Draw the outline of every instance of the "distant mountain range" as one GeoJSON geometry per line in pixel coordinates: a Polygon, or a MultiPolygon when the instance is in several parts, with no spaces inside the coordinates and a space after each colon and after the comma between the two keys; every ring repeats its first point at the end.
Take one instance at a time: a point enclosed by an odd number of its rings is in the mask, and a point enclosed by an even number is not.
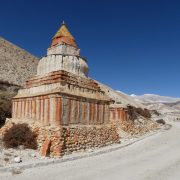
{"type": "Polygon", "coordinates": [[[173,102],[180,101],[180,98],[176,98],[167,96],[162,96],[154,94],[146,94],[138,96],[133,94],[130,96],[132,97],[137,101],[139,101],[145,103],[153,103],[157,102],[162,103],[160,102],[165,103],[169,103],[173,102]]]}
{"type": "Polygon", "coordinates": [[[134,106],[137,107],[146,108],[152,110],[156,110],[160,112],[161,114],[172,113],[180,114],[180,98],[169,97],[167,96],[162,96],[154,94],[147,94],[141,95],[139,96],[134,94],[130,95],[124,93],[120,91],[115,90],[109,87],[108,86],[98,82],[100,85],[102,90],[106,92],[109,96],[109,97],[115,101],[115,104],[110,105],[113,106],[121,106],[125,107],[128,105],[134,106]]]}
{"type": "Polygon", "coordinates": [[[152,109],[158,110],[159,112],[164,113],[179,113],[180,115],[180,98],[176,98],[167,96],[162,96],[154,94],[145,94],[140,96],[132,94],[131,97],[137,102],[144,104],[147,108],[152,109]]]}

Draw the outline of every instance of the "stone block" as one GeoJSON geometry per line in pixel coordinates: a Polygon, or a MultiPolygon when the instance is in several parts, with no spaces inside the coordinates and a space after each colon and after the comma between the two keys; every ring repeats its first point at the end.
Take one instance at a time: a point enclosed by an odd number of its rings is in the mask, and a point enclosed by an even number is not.
{"type": "Polygon", "coordinates": [[[41,156],[45,156],[44,157],[49,155],[50,153],[51,140],[48,138],[46,138],[46,139],[42,145],[40,152],[41,156]]]}

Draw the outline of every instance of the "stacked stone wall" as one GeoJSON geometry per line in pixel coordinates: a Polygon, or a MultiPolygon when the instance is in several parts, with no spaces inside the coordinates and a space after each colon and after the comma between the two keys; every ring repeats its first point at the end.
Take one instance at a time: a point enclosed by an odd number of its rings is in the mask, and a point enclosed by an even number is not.
{"type": "Polygon", "coordinates": [[[96,148],[101,147],[115,143],[119,143],[119,136],[117,133],[116,127],[112,125],[105,125],[101,126],[97,126],[75,127],[67,127],[69,128],[63,127],[62,131],[62,137],[64,141],[62,152],[63,154],[70,153],[74,151],[76,151],[84,149],[96,148]]]}
{"type": "MultiPolygon", "coordinates": [[[[112,124],[100,125],[83,125],[73,126],[75,125],[56,127],[47,126],[45,127],[41,127],[38,125],[34,123],[28,123],[28,125],[37,136],[37,142],[39,151],[40,149],[40,154],[43,156],[58,157],[69,154],[73,152],[83,150],[95,148],[99,148],[105,146],[115,143],[120,143],[120,140],[116,125],[112,124]]],[[[4,127],[0,129],[0,135],[4,135],[8,130],[10,128],[16,123],[20,124],[24,122],[13,121],[15,122],[9,121],[8,121],[4,127]]]]}
{"type": "Polygon", "coordinates": [[[110,125],[94,126],[64,126],[60,128],[62,129],[57,130],[42,128],[39,129],[38,144],[39,144],[40,152],[42,156],[46,156],[48,151],[49,153],[50,151],[50,156],[54,157],[58,156],[62,156],[66,154],[69,154],[76,151],[85,150],[87,149],[98,148],[115,143],[120,143],[120,138],[115,125],[109,124],[110,125]],[[49,145],[49,151],[48,149],[47,145],[48,147],[49,145]],[[49,142],[49,144],[46,143],[49,142]]]}

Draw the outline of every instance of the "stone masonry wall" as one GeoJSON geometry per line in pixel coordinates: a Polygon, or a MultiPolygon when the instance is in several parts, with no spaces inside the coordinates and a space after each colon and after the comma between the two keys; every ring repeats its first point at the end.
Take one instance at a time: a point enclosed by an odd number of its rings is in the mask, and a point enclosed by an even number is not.
{"type": "Polygon", "coordinates": [[[62,152],[64,154],[83,149],[87,149],[91,148],[102,147],[111,144],[120,142],[119,137],[119,136],[117,133],[116,127],[113,125],[102,125],[104,126],[100,126],[80,127],[68,127],[70,128],[63,127],[62,137],[64,141],[62,152]]]}
{"type": "Polygon", "coordinates": [[[52,157],[62,156],[66,154],[69,154],[76,151],[94,148],[98,148],[101,147],[115,143],[119,143],[120,139],[115,125],[114,125],[108,124],[110,125],[94,126],[68,126],[70,127],[65,126],[61,127],[62,128],[58,130],[46,128],[41,128],[39,129],[38,142],[40,150],[41,155],[43,156],[47,156],[48,154],[52,157]]]}
{"type": "MultiPolygon", "coordinates": [[[[59,157],[76,151],[102,147],[108,145],[115,143],[120,143],[120,140],[116,125],[111,124],[92,126],[80,125],[76,126],[72,126],[52,127],[51,126],[41,127],[34,123],[28,123],[28,125],[37,136],[37,140],[38,148],[39,149],[42,156],[59,157]]],[[[20,124],[25,122],[16,121],[12,122],[13,121],[7,121],[6,125],[1,128],[0,131],[0,136],[4,136],[2,135],[11,127],[16,123],[20,124]]]]}

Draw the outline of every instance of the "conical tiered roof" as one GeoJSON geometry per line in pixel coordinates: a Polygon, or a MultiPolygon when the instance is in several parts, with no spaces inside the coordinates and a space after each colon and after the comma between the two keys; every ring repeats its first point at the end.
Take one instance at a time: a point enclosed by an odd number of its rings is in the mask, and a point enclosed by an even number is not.
{"type": "Polygon", "coordinates": [[[77,45],[74,38],[68,29],[65,23],[63,22],[61,25],[60,29],[58,30],[54,37],[53,37],[51,46],[55,46],[61,43],[64,43],[71,46],[77,47],[77,45]]]}

